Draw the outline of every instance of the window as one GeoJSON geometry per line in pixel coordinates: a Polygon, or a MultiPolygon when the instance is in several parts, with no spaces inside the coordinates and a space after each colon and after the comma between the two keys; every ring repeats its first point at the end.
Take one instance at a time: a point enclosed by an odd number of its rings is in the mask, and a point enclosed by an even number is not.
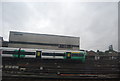
{"type": "Polygon", "coordinates": [[[42,56],[54,56],[54,53],[48,53],[44,52],[43,54],[42,52],[42,56]]]}
{"type": "Polygon", "coordinates": [[[42,56],[65,56],[65,54],[61,53],[42,53],[42,56]]]}
{"type": "Polygon", "coordinates": [[[71,56],[76,57],[80,57],[85,55],[82,54],[71,54],[71,56]]]}
{"type": "Polygon", "coordinates": [[[63,53],[54,53],[55,56],[65,56],[65,54],[63,53]]]}
{"type": "Polygon", "coordinates": [[[20,52],[20,54],[25,55],[35,55],[35,52],[20,52]]]}
{"type": "Polygon", "coordinates": [[[17,51],[3,51],[2,54],[17,54],[17,51]]]}
{"type": "Polygon", "coordinates": [[[17,53],[24,55],[35,55],[35,52],[23,52],[19,51],[21,52],[17,51],[3,51],[3,54],[19,54],[17,53]]]}
{"type": "Polygon", "coordinates": [[[57,47],[62,48],[72,48],[72,45],[60,45],[57,47]]]}

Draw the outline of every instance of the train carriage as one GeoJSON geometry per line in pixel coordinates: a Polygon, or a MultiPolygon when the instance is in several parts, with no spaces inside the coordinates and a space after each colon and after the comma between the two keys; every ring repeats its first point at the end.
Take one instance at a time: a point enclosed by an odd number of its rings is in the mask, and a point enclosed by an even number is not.
{"type": "Polygon", "coordinates": [[[86,52],[84,51],[80,51],[76,50],[78,51],[73,50],[75,51],[71,50],[57,50],[43,49],[35,49],[21,48],[2,48],[2,55],[1,53],[2,57],[6,57],[19,58],[34,58],[39,59],[37,58],[42,59],[67,59],[65,60],[69,59],[74,60],[79,60],[83,62],[85,61],[86,52]]]}
{"type": "Polygon", "coordinates": [[[15,51],[20,49],[18,48],[1,48],[1,52],[2,50],[1,55],[3,57],[17,57],[17,52],[15,51]]]}
{"type": "Polygon", "coordinates": [[[46,49],[48,50],[42,50],[42,57],[40,58],[45,59],[64,59],[65,54],[65,50],[50,50],[46,49]]]}
{"type": "Polygon", "coordinates": [[[21,48],[20,56],[21,55],[25,56],[23,57],[26,58],[36,58],[36,49],[31,49],[25,48],[21,48]]]}
{"type": "Polygon", "coordinates": [[[84,51],[67,51],[65,54],[65,59],[80,60],[83,62],[85,61],[86,52],[84,51]]]}

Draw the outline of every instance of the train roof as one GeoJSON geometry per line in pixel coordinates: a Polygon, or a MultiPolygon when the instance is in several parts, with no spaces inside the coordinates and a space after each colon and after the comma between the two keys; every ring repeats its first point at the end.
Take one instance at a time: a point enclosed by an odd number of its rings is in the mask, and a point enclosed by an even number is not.
{"type": "Polygon", "coordinates": [[[19,49],[23,50],[27,50],[40,51],[55,51],[66,52],[64,51],[73,52],[85,52],[81,50],[61,50],[49,49],[40,49],[28,48],[16,48],[4,47],[0,47],[1,50],[8,50],[12,49],[10,50],[14,49],[18,49],[19,51],[19,49]]]}

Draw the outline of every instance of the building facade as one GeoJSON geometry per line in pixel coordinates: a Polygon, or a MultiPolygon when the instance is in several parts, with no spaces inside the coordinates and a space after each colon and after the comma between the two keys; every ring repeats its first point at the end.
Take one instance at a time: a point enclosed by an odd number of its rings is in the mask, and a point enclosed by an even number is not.
{"type": "Polygon", "coordinates": [[[8,47],[12,47],[25,48],[31,48],[46,49],[51,49],[66,50],[79,50],[79,39],[80,39],[79,37],[67,36],[56,35],[42,34],[30,33],[22,32],[10,31],[10,33],[8,47]]]}
{"type": "Polygon", "coordinates": [[[0,37],[0,47],[2,47],[3,37],[0,37]]]}

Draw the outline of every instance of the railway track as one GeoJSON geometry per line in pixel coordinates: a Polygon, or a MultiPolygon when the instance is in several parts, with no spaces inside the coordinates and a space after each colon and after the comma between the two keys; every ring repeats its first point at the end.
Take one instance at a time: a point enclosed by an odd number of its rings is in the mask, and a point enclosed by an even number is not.
{"type": "Polygon", "coordinates": [[[3,66],[2,71],[3,69],[2,75],[3,73],[3,79],[7,77],[10,78],[28,78],[46,78],[50,78],[54,79],[56,78],[63,79],[61,78],[68,79],[114,79],[112,78],[116,79],[119,78],[120,69],[119,62],[118,60],[104,60],[98,61],[88,60],[84,63],[82,63],[78,61],[74,61],[68,60],[70,61],[60,60],[42,60],[38,59],[33,60],[29,59],[28,60],[24,59],[20,60],[16,59],[3,59],[3,66]],[[16,61],[17,60],[19,61],[16,61]]]}
{"type": "Polygon", "coordinates": [[[7,76],[9,77],[6,76],[6,77],[1,80],[4,81],[120,81],[119,79],[115,78],[111,79],[110,77],[110,79],[96,78],[80,78],[82,79],[76,78],[58,78],[60,79],[56,78],[50,78],[52,77],[42,78],[43,77],[39,78],[35,77],[29,78],[31,77],[21,77],[23,78],[15,77],[11,77],[7,76]]]}

